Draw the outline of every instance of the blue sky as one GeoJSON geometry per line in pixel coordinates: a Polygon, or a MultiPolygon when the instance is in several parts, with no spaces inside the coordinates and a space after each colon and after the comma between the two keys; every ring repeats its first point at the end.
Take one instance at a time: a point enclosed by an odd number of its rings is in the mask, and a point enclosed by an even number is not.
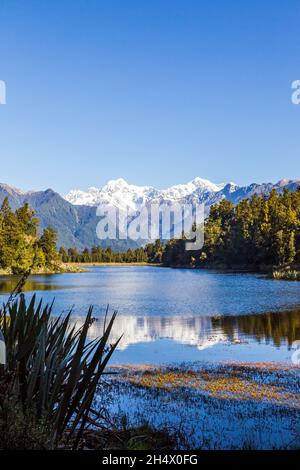
{"type": "Polygon", "coordinates": [[[236,1],[230,0],[203,1],[183,0],[112,0],[108,1],[94,0],[0,0],[0,79],[7,83],[7,104],[0,107],[0,135],[1,181],[26,189],[45,189],[49,186],[63,194],[71,189],[102,185],[109,179],[122,177],[135,184],[150,184],[161,188],[200,176],[217,182],[234,181],[239,184],[277,180],[283,177],[300,178],[300,107],[291,104],[291,82],[300,78],[300,2],[293,0],[236,1]]]}

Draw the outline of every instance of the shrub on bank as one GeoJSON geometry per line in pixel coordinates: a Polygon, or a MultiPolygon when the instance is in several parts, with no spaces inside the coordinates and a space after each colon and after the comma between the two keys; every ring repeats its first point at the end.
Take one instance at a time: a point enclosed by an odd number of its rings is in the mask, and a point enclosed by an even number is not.
{"type": "Polygon", "coordinates": [[[278,270],[273,272],[273,277],[274,279],[283,280],[300,280],[300,272],[296,270],[290,269],[286,269],[282,270],[278,270]]]}

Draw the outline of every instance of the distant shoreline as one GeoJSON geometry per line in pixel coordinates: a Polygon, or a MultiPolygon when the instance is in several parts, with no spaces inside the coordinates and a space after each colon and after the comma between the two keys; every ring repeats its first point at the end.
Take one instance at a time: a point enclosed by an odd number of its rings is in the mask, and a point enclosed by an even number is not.
{"type": "MultiPolygon", "coordinates": [[[[47,268],[35,269],[31,271],[30,275],[50,275],[55,274],[76,273],[82,273],[87,272],[87,270],[82,268],[82,270],[79,265],[76,265],[76,263],[65,263],[57,266],[53,266],[53,268],[47,268]]],[[[20,271],[20,273],[16,273],[12,272],[11,268],[5,268],[7,269],[0,268],[0,276],[17,276],[21,277],[23,275],[20,271]]]]}
{"type": "Polygon", "coordinates": [[[76,266],[80,267],[81,266],[85,267],[94,266],[154,266],[158,267],[162,265],[152,263],[140,262],[75,262],[73,263],[67,263],[72,266],[76,266]]]}
{"type": "MultiPolygon", "coordinates": [[[[74,273],[86,273],[89,267],[111,267],[115,266],[120,267],[132,266],[151,267],[194,270],[195,269],[209,271],[215,271],[226,274],[244,273],[261,275],[276,280],[287,280],[300,281],[300,265],[288,265],[280,268],[272,266],[255,267],[252,265],[247,266],[243,265],[238,266],[238,265],[228,268],[220,264],[211,264],[199,266],[187,265],[174,265],[166,266],[162,264],[142,262],[68,262],[51,269],[41,269],[32,271],[30,275],[46,275],[74,273]]],[[[13,273],[10,268],[4,269],[0,269],[0,276],[21,276],[22,274],[13,273]]]]}

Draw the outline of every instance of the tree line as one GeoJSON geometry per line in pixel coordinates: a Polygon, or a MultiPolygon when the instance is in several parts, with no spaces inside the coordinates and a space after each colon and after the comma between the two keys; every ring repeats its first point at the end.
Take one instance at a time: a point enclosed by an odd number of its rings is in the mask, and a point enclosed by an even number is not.
{"type": "Polygon", "coordinates": [[[281,195],[274,190],[267,196],[254,195],[251,199],[244,199],[234,206],[230,201],[224,200],[218,204],[211,207],[209,215],[205,223],[205,240],[203,248],[197,251],[185,251],[185,239],[177,240],[171,240],[166,244],[162,257],[162,263],[167,266],[184,265],[202,266],[209,265],[223,265],[224,267],[241,266],[257,268],[300,263],[300,186],[297,191],[292,192],[286,189],[281,195]]]}
{"type": "Polygon", "coordinates": [[[102,248],[99,246],[94,246],[90,249],[86,248],[80,251],[75,248],[66,249],[65,247],[60,247],[59,254],[60,259],[65,263],[132,263],[136,262],[147,263],[161,263],[161,261],[163,250],[163,244],[158,240],[153,244],[149,244],[144,247],[133,249],[129,249],[123,252],[114,252],[110,247],[102,248]]]}

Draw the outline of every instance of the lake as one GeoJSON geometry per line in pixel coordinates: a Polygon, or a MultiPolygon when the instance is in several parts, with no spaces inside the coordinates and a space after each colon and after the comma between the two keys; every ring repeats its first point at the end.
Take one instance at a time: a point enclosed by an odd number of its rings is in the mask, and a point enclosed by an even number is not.
{"type": "MultiPolygon", "coordinates": [[[[73,307],[73,319],[80,325],[89,305],[93,305],[95,320],[90,331],[91,339],[102,334],[106,307],[109,303],[110,311],[117,310],[118,314],[112,335],[112,341],[124,334],[111,362],[118,364],[137,364],[142,363],[165,364],[203,361],[210,362],[237,361],[242,362],[290,362],[295,340],[300,340],[300,286],[298,282],[274,280],[252,274],[228,274],[204,270],[162,268],[147,266],[104,266],[91,268],[85,273],[31,276],[25,285],[26,296],[30,297],[34,291],[47,302],[54,301],[54,315],[66,312],[73,307]]],[[[3,302],[16,282],[17,278],[1,276],[0,281],[0,290],[3,302]]]]}

